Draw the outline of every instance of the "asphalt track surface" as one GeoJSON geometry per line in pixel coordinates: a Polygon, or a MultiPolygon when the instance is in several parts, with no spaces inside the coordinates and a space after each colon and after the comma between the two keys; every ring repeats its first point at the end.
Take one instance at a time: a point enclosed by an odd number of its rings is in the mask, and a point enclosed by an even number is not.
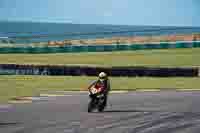
{"type": "Polygon", "coordinates": [[[18,104],[13,104],[5,106],[0,105],[0,133],[200,133],[200,92],[196,91],[190,92],[185,92],[167,91],[165,92],[135,92],[123,94],[112,94],[109,98],[112,106],[108,105],[104,113],[88,113],[87,110],[88,98],[87,94],[74,94],[70,93],[65,96],[44,98],[32,102],[34,103],[18,104]]]}

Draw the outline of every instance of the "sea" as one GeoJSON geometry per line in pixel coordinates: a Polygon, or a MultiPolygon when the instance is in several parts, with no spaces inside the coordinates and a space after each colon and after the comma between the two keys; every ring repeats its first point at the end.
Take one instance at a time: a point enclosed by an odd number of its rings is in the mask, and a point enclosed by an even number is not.
{"type": "Polygon", "coordinates": [[[149,36],[162,35],[183,34],[200,33],[200,27],[192,27],[186,26],[188,27],[172,26],[143,26],[121,25],[112,25],[90,24],[82,24],[60,23],[56,23],[34,22],[15,22],[1,21],[0,24],[0,41],[11,40],[15,43],[33,43],[37,42],[58,41],[76,39],[87,39],[104,38],[115,37],[142,36],[149,36]]]}

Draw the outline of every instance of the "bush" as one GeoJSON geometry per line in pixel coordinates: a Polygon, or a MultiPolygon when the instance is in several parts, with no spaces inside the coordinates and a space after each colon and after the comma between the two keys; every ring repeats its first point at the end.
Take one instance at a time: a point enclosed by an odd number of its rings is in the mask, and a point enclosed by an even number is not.
{"type": "Polygon", "coordinates": [[[2,43],[8,43],[8,40],[1,40],[2,43]]]}

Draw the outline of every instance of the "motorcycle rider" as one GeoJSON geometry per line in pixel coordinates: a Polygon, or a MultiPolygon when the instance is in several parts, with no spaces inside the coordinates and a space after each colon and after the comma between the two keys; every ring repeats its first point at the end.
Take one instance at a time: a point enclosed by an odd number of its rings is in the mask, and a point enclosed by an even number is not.
{"type": "MultiPolygon", "coordinates": [[[[105,97],[105,106],[107,103],[107,99],[110,89],[110,81],[106,73],[105,72],[101,72],[100,74],[99,72],[98,78],[99,79],[95,80],[88,88],[90,92],[90,88],[93,86],[96,88],[103,88],[102,92],[100,93],[103,93],[105,97]]],[[[91,94],[89,96],[91,99],[93,95],[91,94]]]]}

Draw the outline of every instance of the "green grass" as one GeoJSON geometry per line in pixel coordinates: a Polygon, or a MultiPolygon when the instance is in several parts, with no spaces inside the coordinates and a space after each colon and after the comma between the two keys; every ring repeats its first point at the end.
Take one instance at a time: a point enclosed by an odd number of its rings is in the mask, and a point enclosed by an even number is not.
{"type": "Polygon", "coordinates": [[[170,67],[181,67],[200,66],[200,48],[190,48],[186,49],[180,49],[158,50],[148,50],[134,51],[118,52],[114,52],[92,53],[73,53],[51,54],[0,54],[0,63],[7,63],[28,64],[51,64],[55,65],[59,64],[61,65],[76,64],[78,65],[83,64],[95,65],[104,66],[149,66],[170,67]]]}
{"type": "MultiPolygon", "coordinates": [[[[61,65],[77,64],[75,65],[85,64],[103,66],[144,66],[175,67],[181,67],[200,66],[200,60],[199,62],[200,54],[200,48],[191,49],[180,49],[160,50],[156,50],[117,52],[90,53],[81,53],[47,54],[0,54],[0,64],[6,63],[29,64],[49,64],[56,65],[60,64],[61,65]]],[[[96,77],[72,77],[68,76],[64,77],[52,76],[0,76],[0,102],[7,102],[10,98],[18,96],[30,96],[38,94],[42,91],[57,90],[84,90],[88,85],[96,77]]],[[[200,88],[200,78],[138,78],[112,77],[111,80],[113,90],[127,90],[139,88],[139,89],[172,88],[196,88],[200,88]]]]}
{"type": "MultiPolygon", "coordinates": [[[[20,96],[30,96],[39,94],[41,92],[51,91],[62,90],[84,90],[88,86],[90,82],[97,78],[95,77],[80,77],[60,76],[62,77],[56,76],[0,76],[0,102],[5,102],[9,100],[10,98],[20,96]]],[[[111,82],[112,90],[133,90],[137,88],[138,89],[149,89],[162,88],[160,89],[171,88],[182,89],[187,88],[192,89],[192,88],[196,89],[200,89],[200,78],[136,78],[116,77],[111,77],[111,82]]]]}

